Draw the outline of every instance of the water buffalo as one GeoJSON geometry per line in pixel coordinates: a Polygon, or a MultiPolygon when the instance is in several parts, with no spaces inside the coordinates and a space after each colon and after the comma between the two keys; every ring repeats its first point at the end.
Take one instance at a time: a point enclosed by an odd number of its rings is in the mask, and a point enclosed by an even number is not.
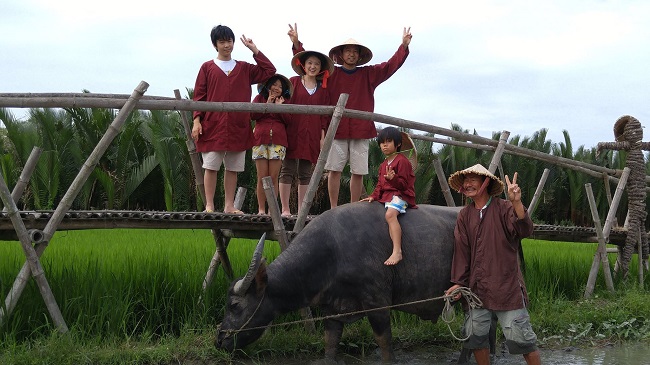
{"type": "MultiPolygon", "coordinates": [[[[399,218],[402,229],[403,260],[393,267],[382,264],[392,251],[392,244],[388,231],[383,203],[351,203],[327,211],[311,221],[283,252],[267,267],[261,258],[263,238],[258,245],[246,277],[234,282],[229,289],[224,317],[217,332],[216,347],[229,350],[246,346],[260,337],[264,330],[259,328],[267,325],[279,315],[308,306],[318,306],[324,316],[366,310],[442,296],[450,284],[450,269],[453,250],[453,231],[459,209],[432,205],[420,205],[418,209],[411,209],[399,218]]],[[[342,335],[343,325],[367,316],[384,361],[393,359],[389,308],[370,312],[324,320],[325,336],[325,356],[332,359],[336,357],[336,348],[342,335]]],[[[423,319],[436,321],[444,305],[443,299],[401,306],[394,309],[415,314],[423,319]]]]}

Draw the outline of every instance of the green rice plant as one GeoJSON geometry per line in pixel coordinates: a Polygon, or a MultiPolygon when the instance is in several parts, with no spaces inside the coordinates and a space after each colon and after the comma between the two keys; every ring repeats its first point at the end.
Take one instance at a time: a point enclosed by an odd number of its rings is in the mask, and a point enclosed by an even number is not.
{"type": "MultiPolygon", "coordinates": [[[[57,232],[41,259],[47,278],[68,326],[88,336],[135,338],[144,335],[158,337],[168,334],[177,335],[184,326],[204,327],[208,323],[213,326],[222,315],[226,289],[230,283],[222,270],[218,270],[213,284],[205,294],[202,290],[202,283],[215,249],[214,239],[208,230],[133,230],[113,229],[57,232]],[[199,297],[203,298],[204,305],[199,304],[199,297]]],[[[17,340],[32,338],[36,335],[45,335],[53,329],[36,284],[30,281],[14,311],[0,328],[0,335],[13,337],[17,340]]],[[[3,299],[24,261],[24,255],[18,242],[3,242],[0,246],[0,254],[3,258],[0,268],[3,299]]],[[[228,250],[235,275],[242,275],[246,270],[256,242],[249,240],[231,240],[228,250]]],[[[278,245],[268,244],[264,255],[273,260],[279,253],[278,245]]]]}

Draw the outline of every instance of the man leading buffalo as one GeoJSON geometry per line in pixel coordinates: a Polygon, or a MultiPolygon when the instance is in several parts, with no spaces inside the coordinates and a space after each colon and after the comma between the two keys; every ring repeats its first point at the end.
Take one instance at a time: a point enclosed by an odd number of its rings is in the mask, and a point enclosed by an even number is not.
{"type": "MultiPolygon", "coordinates": [[[[454,285],[446,291],[447,295],[462,286],[469,287],[482,302],[482,307],[469,310],[465,315],[464,333],[469,336],[462,346],[472,350],[478,365],[490,364],[489,340],[488,335],[493,315],[497,317],[506,338],[506,343],[511,354],[522,354],[527,364],[541,364],[540,355],[536,345],[537,338],[532,329],[527,309],[528,297],[518,259],[520,246],[520,240],[531,235],[533,231],[533,223],[521,200],[521,192],[517,182],[517,172],[514,173],[512,183],[506,174],[507,194],[507,201],[498,197],[503,192],[504,186],[503,182],[481,165],[477,164],[464,170],[458,171],[449,177],[449,185],[472,201],[459,212],[454,233],[454,251],[451,273],[451,281],[454,285]]],[[[456,294],[453,299],[459,299],[461,294],[456,294]]]]}

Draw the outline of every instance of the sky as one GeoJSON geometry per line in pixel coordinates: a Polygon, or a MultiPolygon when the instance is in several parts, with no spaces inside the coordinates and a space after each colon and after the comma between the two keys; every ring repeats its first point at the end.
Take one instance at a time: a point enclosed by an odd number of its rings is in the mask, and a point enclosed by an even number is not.
{"type": "MultiPolygon", "coordinates": [[[[173,97],[175,88],[185,97],[187,88],[193,88],[200,64],[217,56],[208,36],[213,25],[229,25],[237,37],[233,58],[253,63],[252,53],[238,39],[245,34],[272,61],[281,75],[295,76],[290,64],[292,54],[287,25],[297,23],[299,36],[306,49],[328,53],[331,48],[352,37],[373,51],[372,65],[390,59],[401,42],[404,27],[410,27],[413,36],[407,61],[392,77],[377,88],[375,112],[448,129],[454,124],[489,139],[493,132],[509,131],[511,136],[530,137],[543,128],[548,129],[547,138],[556,143],[564,141],[563,130],[569,133],[574,150],[614,140],[613,125],[620,116],[631,115],[650,126],[650,21],[650,2],[645,0],[615,1],[557,0],[533,1],[445,1],[399,2],[382,0],[343,2],[193,1],[180,2],[139,0],[102,2],[70,0],[3,0],[0,5],[0,93],[76,93],[85,90],[95,93],[130,94],[141,80],[151,85],[145,95],[173,97]]],[[[24,117],[25,109],[11,109],[17,117],[24,117]]],[[[643,140],[650,141],[650,129],[643,140]]]]}

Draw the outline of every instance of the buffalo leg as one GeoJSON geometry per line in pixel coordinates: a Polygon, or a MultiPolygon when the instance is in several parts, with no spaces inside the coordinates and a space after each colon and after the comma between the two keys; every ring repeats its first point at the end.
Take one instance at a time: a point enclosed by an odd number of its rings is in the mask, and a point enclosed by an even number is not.
{"type": "Polygon", "coordinates": [[[343,323],[339,321],[328,319],[330,320],[324,320],[325,338],[325,357],[328,359],[335,360],[337,352],[337,347],[340,341],[342,335],[343,329],[343,323]]]}
{"type": "Polygon", "coordinates": [[[384,311],[379,311],[368,314],[368,319],[373,331],[375,339],[380,349],[381,353],[382,361],[390,361],[394,360],[394,356],[392,348],[392,336],[390,320],[390,313],[389,309],[384,311]]]}

